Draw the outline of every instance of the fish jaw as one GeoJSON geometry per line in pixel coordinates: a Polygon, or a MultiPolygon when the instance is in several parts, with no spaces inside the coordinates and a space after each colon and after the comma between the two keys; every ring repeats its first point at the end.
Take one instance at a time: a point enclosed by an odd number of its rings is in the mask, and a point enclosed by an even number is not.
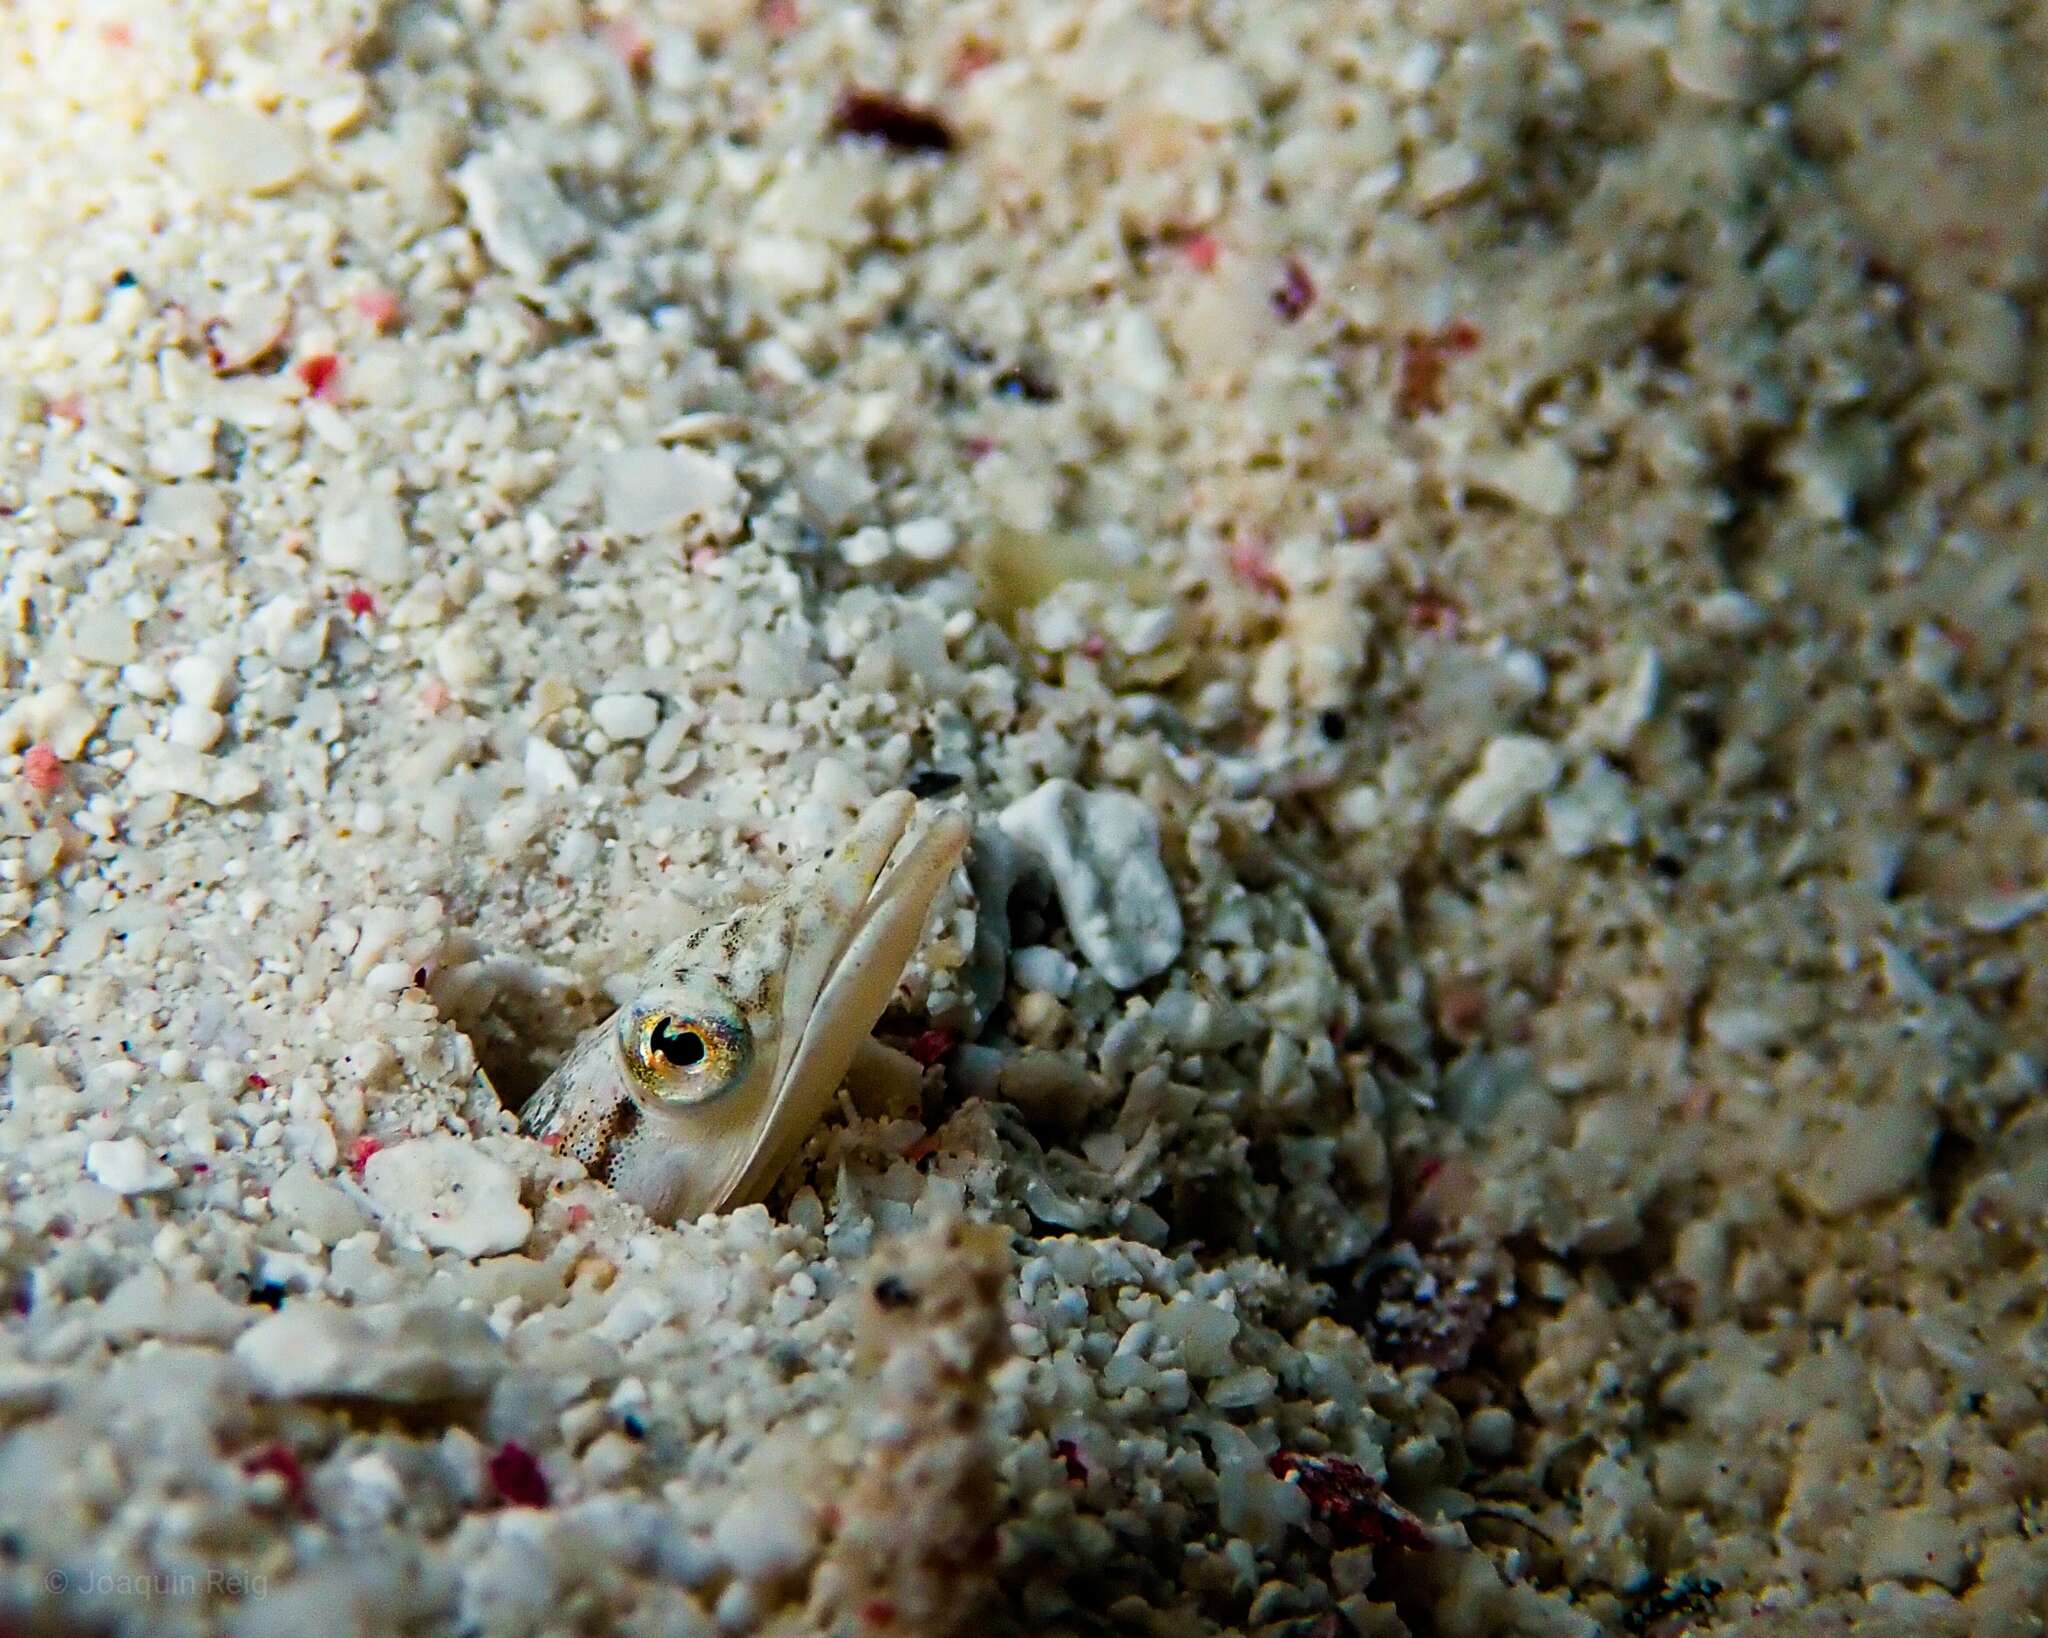
{"type": "MultiPolygon", "coordinates": [[[[847,847],[846,874],[834,884],[844,894],[857,881],[862,892],[844,899],[821,965],[802,974],[808,1004],[798,1011],[785,990],[785,1054],[772,1095],[773,1112],[746,1163],[717,1203],[716,1210],[761,1198],[828,1109],[855,1056],[884,1011],[922,937],[934,900],[962,856],[970,830],[960,814],[941,813],[892,860],[909,827],[915,804],[907,792],[881,798],[866,811],[847,847]]],[[[805,951],[807,965],[818,952],[805,951]]]]}

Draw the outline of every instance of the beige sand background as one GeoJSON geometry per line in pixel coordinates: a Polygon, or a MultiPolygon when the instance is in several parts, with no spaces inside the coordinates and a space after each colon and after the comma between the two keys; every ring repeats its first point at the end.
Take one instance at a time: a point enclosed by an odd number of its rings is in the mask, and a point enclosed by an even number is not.
{"type": "Polygon", "coordinates": [[[2048,1601],[2042,934],[2048,923],[2048,755],[2041,678],[2045,13],[1990,4],[1148,4],[82,4],[0,3],[0,1281],[0,1608],[9,1631],[482,1632],[2038,1633],[2048,1601]],[[980,827],[883,1032],[932,1066],[867,1078],[762,1209],[659,1230],[514,1129],[507,1112],[680,920],[763,891],[872,794],[911,781],[980,827]]]}

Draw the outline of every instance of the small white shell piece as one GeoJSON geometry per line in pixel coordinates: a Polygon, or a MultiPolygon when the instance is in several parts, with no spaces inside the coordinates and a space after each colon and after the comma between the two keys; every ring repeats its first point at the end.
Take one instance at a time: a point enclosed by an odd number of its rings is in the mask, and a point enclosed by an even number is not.
{"type": "Polygon", "coordinates": [[[1117,990],[1129,989],[1167,969],[1181,952],[1184,937],[1183,916],[1161,859],[1161,841],[1156,817],[1141,799],[1121,791],[1088,791],[1067,779],[1052,779],[1007,808],[999,818],[1004,831],[1049,871],[1073,939],[1089,965],[1117,990]]]}

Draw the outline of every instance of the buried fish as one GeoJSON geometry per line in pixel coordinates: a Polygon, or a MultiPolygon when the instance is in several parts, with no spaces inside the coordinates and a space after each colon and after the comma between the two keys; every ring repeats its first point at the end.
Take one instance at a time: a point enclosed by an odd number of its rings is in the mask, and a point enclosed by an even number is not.
{"type": "Polygon", "coordinates": [[[798,865],[773,895],[667,945],[651,962],[633,999],[585,1035],[521,1111],[521,1130],[555,1145],[658,1221],[672,1222],[760,1200],[819,1121],[888,1002],[920,939],[934,897],[960,858],[969,833],[966,819],[950,812],[931,820],[890,863],[911,826],[916,800],[901,790],[876,799],[831,852],[798,865]]]}

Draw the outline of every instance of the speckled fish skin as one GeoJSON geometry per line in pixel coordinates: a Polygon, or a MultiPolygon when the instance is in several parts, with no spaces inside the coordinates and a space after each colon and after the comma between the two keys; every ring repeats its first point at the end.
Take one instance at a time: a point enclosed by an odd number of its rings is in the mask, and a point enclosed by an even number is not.
{"type": "Polygon", "coordinates": [[[667,945],[650,963],[632,1000],[583,1037],[521,1112],[521,1130],[555,1145],[660,1222],[673,1222],[759,1200],[827,1110],[855,1054],[888,1003],[923,930],[933,899],[962,855],[969,827],[957,813],[938,815],[889,863],[911,826],[916,800],[901,790],[876,799],[832,852],[798,865],[775,894],[667,945]]]}

